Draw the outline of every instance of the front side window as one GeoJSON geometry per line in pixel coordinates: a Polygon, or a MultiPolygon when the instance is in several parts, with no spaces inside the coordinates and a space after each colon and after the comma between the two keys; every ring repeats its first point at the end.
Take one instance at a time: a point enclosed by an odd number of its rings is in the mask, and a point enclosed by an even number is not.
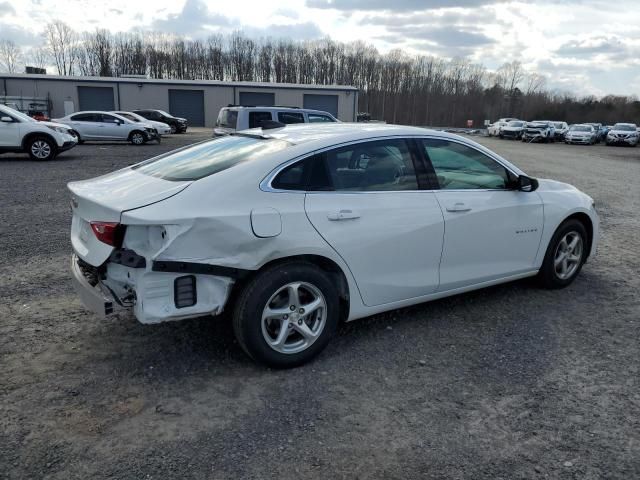
{"type": "Polygon", "coordinates": [[[292,112],[278,112],[278,121],[283,123],[288,124],[304,123],[304,117],[302,113],[292,112]]]}
{"type": "Polygon", "coordinates": [[[511,179],[506,168],[480,151],[462,144],[442,139],[424,139],[423,143],[425,154],[433,166],[440,188],[444,190],[473,189],[510,189],[511,179]]]}
{"type": "Polygon", "coordinates": [[[250,111],[249,114],[249,128],[262,128],[262,121],[268,121],[272,120],[272,116],[271,112],[266,111],[250,111]]]}
{"type": "Polygon", "coordinates": [[[120,122],[120,120],[115,117],[110,115],[103,114],[101,115],[102,123],[106,123],[115,124],[120,122]]]}
{"type": "Polygon", "coordinates": [[[335,120],[330,117],[325,115],[315,114],[309,113],[308,115],[308,119],[309,123],[316,123],[331,122],[335,122],[335,120]]]}
{"type": "Polygon", "coordinates": [[[204,142],[162,155],[136,165],[132,168],[140,173],[171,181],[185,181],[196,180],[216,173],[234,166],[242,162],[252,161],[283,150],[292,145],[286,141],[274,139],[264,139],[251,136],[233,135],[204,142]]]}

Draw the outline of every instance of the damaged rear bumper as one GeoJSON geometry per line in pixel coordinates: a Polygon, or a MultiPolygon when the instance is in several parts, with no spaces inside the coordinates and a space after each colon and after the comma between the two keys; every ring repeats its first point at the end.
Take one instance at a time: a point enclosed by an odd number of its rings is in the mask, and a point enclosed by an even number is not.
{"type": "Polygon", "coordinates": [[[171,262],[165,262],[159,270],[152,268],[158,262],[133,262],[128,260],[136,253],[129,251],[116,260],[117,255],[113,255],[100,269],[100,274],[90,279],[76,255],[72,255],[71,266],[74,286],[86,308],[103,317],[120,310],[130,310],[142,324],[151,324],[184,319],[207,315],[217,315],[223,311],[236,277],[224,269],[204,266],[198,271],[183,270],[171,272],[171,262]]]}

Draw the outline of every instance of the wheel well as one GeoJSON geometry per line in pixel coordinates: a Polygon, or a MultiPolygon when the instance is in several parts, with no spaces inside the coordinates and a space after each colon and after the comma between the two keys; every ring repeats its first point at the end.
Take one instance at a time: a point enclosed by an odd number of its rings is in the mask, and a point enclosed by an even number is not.
{"type": "Polygon", "coordinates": [[[26,134],[22,141],[22,149],[26,149],[29,142],[33,139],[37,137],[43,137],[47,139],[52,142],[54,148],[56,148],[59,146],[53,137],[47,133],[41,132],[33,132],[26,134]]]}
{"type": "Polygon", "coordinates": [[[587,241],[588,243],[587,248],[587,252],[590,253],[593,240],[593,224],[591,219],[588,215],[584,213],[578,212],[568,217],[564,220],[565,222],[568,220],[574,219],[582,223],[585,228],[587,232],[587,241]]]}
{"type": "Polygon", "coordinates": [[[238,281],[234,287],[236,296],[250,278],[257,273],[278,264],[295,261],[311,263],[333,277],[337,288],[340,300],[340,320],[345,321],[348,317],[350,305],[350,295],[348,281],[343,271],[339,265],[329,258],[318,255],[297,255],[273,260],[265,264],[258,270],[238,281]]]}

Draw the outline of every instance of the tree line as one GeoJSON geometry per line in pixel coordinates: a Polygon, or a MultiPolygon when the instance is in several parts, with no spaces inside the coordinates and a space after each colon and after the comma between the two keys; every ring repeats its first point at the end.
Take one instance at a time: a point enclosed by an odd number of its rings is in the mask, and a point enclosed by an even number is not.
{"type": "Polygon", "coordinates": [[[447,59],[423,55],[409,55],[398,49],[382,55],[375,47],[362,41],[341,44],[328,38],[311,41],[266,38],[252,39],[241,32],[213,35],[204,40],[190,39],[158,32],[113,33],[100,29],[79,34],[62,21],[53,21],[45,27],[42,45],[25,52],[9,40],[0,40],[0,65],[7,71],[16,73],[22,64],[43,68],[53,65],[58,75],[104,76],[143,75],[159,79],[252,81],[331,85],[353,85],[359,89],[359,111],[369,113],[371,118],[401,124],[441,126],[464,126],[469,119],[478,127],[486,119],[494,120],[500,117],[565,120],[570,123],[595,122],[640,121],[640,102],[633,96],[578,97],[570,93],[547,89],[545,76],[526,70],[519,61],[505,63],[496,72],[462,58],[447,59]]]}

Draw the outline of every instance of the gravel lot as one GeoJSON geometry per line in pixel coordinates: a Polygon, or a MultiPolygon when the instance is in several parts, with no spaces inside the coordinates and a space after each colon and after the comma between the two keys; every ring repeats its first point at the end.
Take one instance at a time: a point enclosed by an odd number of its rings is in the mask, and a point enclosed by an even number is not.
{"type": "Polygon", "coordinates": [[[66,182],[96,176],[167,150],[208,137],[208,129],[164,139],[161,145],[96,144],[79,146],[49,163],[30,162],[24,155],[0,156],[0,272],[0,478],[128,478],[284,478],[490,479],[545,478],[640,478],[640,299],[640,149],[598,146],[534,145],[483,138],[478,139],[531,174],[570,182],[594,197],[601,216],[603,231],[598,255],[586,265],[576,282],[564,291],[540,291],[532,281],[517,282],[348,323],[317,361],[292,371],[270,371],[249,362],[236,343],[227,320],[207,318],[145,327],[130,316],[101,320],[84,311],[74,293],[68,275],[70,212],[66,182]]]}

